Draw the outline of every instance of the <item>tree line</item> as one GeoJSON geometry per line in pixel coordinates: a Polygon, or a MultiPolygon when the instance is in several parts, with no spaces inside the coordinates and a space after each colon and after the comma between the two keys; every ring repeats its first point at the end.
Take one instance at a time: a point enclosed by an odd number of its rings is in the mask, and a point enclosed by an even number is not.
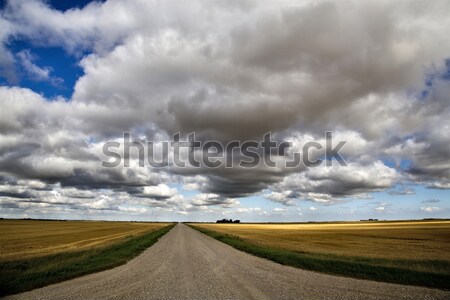
{"type": "Polygon", "coordinates": [[[234,221],[231,219],[227,219],[225,218],[221,220],[217,220],[216,223],[240,223],[240,220],[234,220],[234,221]]]}

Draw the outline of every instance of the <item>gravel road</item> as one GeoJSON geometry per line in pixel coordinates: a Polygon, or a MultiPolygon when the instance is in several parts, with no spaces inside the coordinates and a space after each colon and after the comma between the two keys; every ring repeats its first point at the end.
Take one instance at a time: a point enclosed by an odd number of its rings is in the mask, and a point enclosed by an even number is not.
{"type": "Polygon", "coordinates": [[[326,275],[285,266],[241,252],[182,224],[178,225],[142,254],[125,265],[109,270],[89,275],[9,297],[13,299],[215,299],[450,299],[450,292],[438,290],[376,282],[326,275]]]}

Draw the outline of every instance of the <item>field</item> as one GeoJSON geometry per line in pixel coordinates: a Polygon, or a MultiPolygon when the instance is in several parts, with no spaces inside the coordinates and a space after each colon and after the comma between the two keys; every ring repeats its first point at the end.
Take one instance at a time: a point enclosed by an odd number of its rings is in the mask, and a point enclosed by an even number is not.
{"type": "Polygon", "coordinates": [[[165,223],[112,222],[88,221],[51,221],[29,220],[0,220],[0,261],[20,259],[35,257],[64,252],[84,250],[114,244],[132,236],[136,237],[169,225],[165,223]]]}
{"type": "Polygon", "coordinates": [[[45,221],[23,220],[0,220],[0,296],[32,289],[71,278],[117,266],[126,262],[137,255],[156,242],[159,238],[170,230],[174,225],[170,223],[105,222],[75,221],[45,221]]]}
{"type": "Polygon", "coordinates": [[[347,276],[408,284],[414,284],[444,288],[450,288],[450,221],[406,221],[396,222],[363,222],[300,224],[192,224],[197,229],[242,250],[286,264],[317,271],[347,276]]]}

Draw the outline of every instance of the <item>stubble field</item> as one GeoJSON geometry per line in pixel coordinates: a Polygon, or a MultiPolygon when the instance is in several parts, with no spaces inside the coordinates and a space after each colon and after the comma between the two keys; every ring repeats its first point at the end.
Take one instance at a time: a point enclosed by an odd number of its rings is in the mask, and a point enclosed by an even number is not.
{"type": "Polygon", "coordinates": [[[131,237],[137,237],[146,233],[159,229],[168,225],[168,223],[113,222],[91,221],[52,221],[30,220],[0,220],[0,261],[14,260],[42,256],[71,251],[77,251],[102,247],[114,244],[131,237]]]}
{"type": "Polygon", "coordinates": [[[110,222],[90,221],[50,221],[28,220],[0,220],[0,296],[29,290],[90,273],[108,269],[125,263],[152,245],[173,227],[173,223],[110,222]]]}
{"type": "Polygon", "coordinates": [[[293,224],[191,224],[196,228],[241,250],[285,264],[307,269],[328,273],[361,278],[392,282],[449,288],[450,276],[450,221],[411,221],[369,222],[315,223],[293,224]]]}

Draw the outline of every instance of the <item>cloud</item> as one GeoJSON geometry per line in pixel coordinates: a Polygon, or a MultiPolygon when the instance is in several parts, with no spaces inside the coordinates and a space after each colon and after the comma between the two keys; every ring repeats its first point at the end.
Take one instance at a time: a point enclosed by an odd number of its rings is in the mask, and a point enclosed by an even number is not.
{"type": "Polygon", "coordinates": [[[231,198],[223,198],[219,195],[210,193],[211,194],[198,194],[192,197],[191,202],[192,205],[197,206],[212,206],[219,205],[224,208],[235,207],[239,206],[240,202],[236,200],[231,198]]]}
{"type": "Polygon", "coordinates": [[[276,207],[278,208],[273,208],[273,213],[278,214],[286,215],[285,214],[287,213],[288,209],[286,208],[280,208],[276,207]]]}
{"type": "Polygon", "coordinates": [[[426,206],[424,207],[420,207],[420,210],[425,212],[432,213],[437,212],[441,210],[439,207],[431,206],[426,206]]]}
{"type": "Polygon", "coordinates": [[[141,214],[149,212],[147,211],[149,210],[143,207],[124,206],[118,206],[119,210],[122,211],[129,213],[136,213],[141,214]]]}
{"type": "Polygon", "coordinates": [[[379,213],[387,212],[389,211],[389,207],[392,206],[390,203],[380,202],[376,202],[372,204],[375,204],[376,206],[372,209],[375,211],[379,213]]]}
{"type": "Polygon", "coordinates": [[[391,195],[414,195],[415,193],[415,189],[412,187],[401,185],[396,189],[393,189],[388,192],[391,195]]]}
{"type": "Polygon", "coordinates": [[[438,199],[426,199],[428,200],[423,200],[422,203],[438,203],[441,201],[438,199]]]}
{"type": "Polygon", "coordinates": [[[6,44],[8,41],[11,35],[13,35],[16,29],[14,25],[6,19],[5,20],[4,14],[0,13],[0,77],[6,78],[6,81],[13,84],[17,82],[17,76],[16,71],[14,66],[15,62],[14,56],[8,48],[6,44]]]}
{"type": "Polygon", "coordinates": [[[266,194],[265,197],[266,198],[272,201],[280,203],[286,206],[295,206],[295,202],[290,197],[292,193],[292,192],[288,190],[289,191],[279,192],[271,192],[270,194],[266,194]]]}
{"type": "Polygon", "coordinates": [[[365,197],[365,193],[379,191],[389,188],[395,183],[399,176],[395,170],[386,166],[382,162],[378,161],[377,162],[368,164],[350,163],[346,166],[341,166],[335,163],[331,166],[322,166],[310,169],[304,172],[294,174],[287,176],[279,183],[272,186],[272,188],[279,193],[283,191],[291,191],[288,196],[323,203],[336,203],[347,197],[365,197]]]}
{"type": "Polygon", "coordinates": [[[19,59],[20,63],[29,76],[32,80],[41,81],[46,81],[50,83],[55,86],[59,86],[63,83],[63,79],[56,77],[51,76],[52,69],[49,67],[41,67],[37,66],[34,62],[35,58],[28,49],[20,51],[16,54],[19,59]]]}
{"type": "Polygon", "coordinates": [[[127,33],[137,25],[134,20],[142,20],[142,17],[135,19],[131,17],[139,12],[136,5],[131,3],[127,10],[125,3],[118,1],[108,1],[104,3],[93,2],[81,9],[70,9],[64,12],[58,11],[51,8],[48,4],[43,1],[33,0],[29,1],[19,0],[17,1],[8,1],[6,18],[12,20],[15,24],[20,25],[16,29],[17,33],[33,40],[33,42],[44,45],[63,46],[70,52],[75,52],[93,48],[98,51],[112,46],[127,35],[127,33]]]}
{"type": "MultiPolygon", "coordinates": [[[[0,114],[0,183],[5,186],[1,197],[9,207],[36,207],[56,201],[69,204],[61,208],[119,211],[134,210],[144,212],[139,205],[181,213],[216,209],[238,209],[238,198],[262,193],[269,200],[289,206],[301,201],[310,201],[329,205],[366,197],[371,193],[386,190],[392,194],[413,194],[410,185],[418,184],[437,189],[450,189],[449,84],[446,75],[450,69],[450,42],[447,36],[450,22],[446,13],[450,8],[447,2],[403,4],[391,1],[363,2],[278,3],[269,5],[255,1],[221,3],[196,1],[168,6],[158,1],[120,1],[93,2],[80,9],[56,11],[45,1],[8,1],[0,16],[0,76],[13,83],[19,63],[33,79],[58,83],[49,67],[38,65],[32,49],[15,53],[9,43],[23,40],[35,47],[61,47],[78,60],[84,74],[76,81],[72,98],[48,99],[26,88],[1,86],[0,93],[2,107],[0,114]],[[138,166],[139,158],[133,157],[130,168],[104,169],[100,165],[102,143],[109,140],[120,141],[124,131],[131,133],[133,138],[144,141],[163,140],[178,132],[184,134],[194,131],[202,140],[213,139],[222,141],[259,139],[270,130],[277,140],[289,140],[297,150],[310,140],[324,144],[324,132],[333,129],[336,140],[348,141],[341,152],[349,164],[345,168],[337,165],[295,169],[258,167],[251,169],[168,168],[162,170],[138,166]],[[200,192],[196,196],[181,198],[178,190],[170,187],[172,183],[182,183],[184,190],[200,192]],[[59,196],[51,195],[46,189],[56,190],[59,196]]],[[[314,157],[321,158],[324,151],[315,151],[314,157]]]]}
{"type": "Polygon", "coordinates": [[[146,197],[154,198],[159,199],[164,199],[169,198],[177,194],[177,189],[173,188],[171,188],[165,184],[160,183],[156,186],[144,186],[142,195],[146,197]]]}

